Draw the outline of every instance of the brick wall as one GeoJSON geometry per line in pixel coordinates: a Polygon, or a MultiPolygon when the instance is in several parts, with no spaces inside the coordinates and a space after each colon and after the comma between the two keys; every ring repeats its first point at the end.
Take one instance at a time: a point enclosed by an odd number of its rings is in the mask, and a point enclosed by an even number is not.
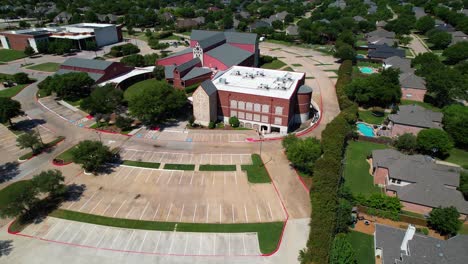
{"type": "Polygon", "coordinates": [[[426,93],[426,90],[419,89],[407,88],[402,87],[401,92],[402,90],[402,97],[401,99],[417,101],[422,102],[424,101],[424,97],[426,93]]]}
{"type": "Polygon", "coordinates": [[[395,136],[401,135],[405,133],[410,133],[416,135],[424,128],[410,126],[399,124],[395,124],[392,126],[391,135],[393,137],[397,137],[395,136]]]}
{"type": "Polygon", "coordinates": [[[133,67],[128,67],[121,63],[114,62],[111,66],[110,66],[104,71],[104,75],[96,82],[98,83],[103,82],[116,77],[122,75],[131,71],[132,69],[133,71],[133,67]]]}
{"type": "Polygon", "coordinates": [[[232,43],[228,43],[231,45],[239,48],[250,52],[255,53],[255,45],[251,44],[246,44],[232,43]]]}
{"type": "Polygon", "coordinates": [[[8,40],[9,44],[10,47],[8,48],[15,50],[24,51],[24,50],[29,44],[28,39],[33,38],[35,38],[33,36],[29,35],[16,34],[2,33],[8,40]]]}

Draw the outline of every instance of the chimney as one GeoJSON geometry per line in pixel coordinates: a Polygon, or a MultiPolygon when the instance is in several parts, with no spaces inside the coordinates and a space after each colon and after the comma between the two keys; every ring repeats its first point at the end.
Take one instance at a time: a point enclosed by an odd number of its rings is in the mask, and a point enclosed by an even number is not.
{"type": "Polygon", "coordinates": [[[401,245],[400,248],[400,250],[405,252],[405,255],[409,255],[408,252],[409,252],[408,243],[413,237],[416,231],[416,227],[410,224],[407,229],[401,245]]]}

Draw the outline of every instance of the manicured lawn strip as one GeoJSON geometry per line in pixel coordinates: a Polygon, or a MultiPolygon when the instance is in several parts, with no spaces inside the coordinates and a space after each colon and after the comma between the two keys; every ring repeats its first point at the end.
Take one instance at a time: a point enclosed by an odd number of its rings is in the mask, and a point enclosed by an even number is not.
{"type": "MultiPolygon", "coordinates": [[[[63,140],[66,137],[60,136],[54,140],[50,142],[44,144],[42,152],[47,149],[54,146],[59,142],[63,140]]],[[[29,152],[19,157],[20,160],[25,160],[29,159],[33,157],[33,152],[29,152]]]]}
{"type": "Polygon", "coordinates": [[[26,67],[28,69],[40,71],[51,72],[56,72],[59,68],[60,64],[52,62],[45,62],[47,63],[37,64],[32,66],[26,67]]]}
{"type": "Polygon", "coordinates": [[[160,167],[160,163],[144,162],[140,161],[124,160],[122,164],[125,165],[139,167],[148,168],[152,168],[157,169],[160,167]]]}
{"type": "Polygon", "coordinates": [[[370,235],[354,231],[350,231],[347,235],[347,237],[353,248],[355,252],[357,263],[362,264],[375,264],[374,246],[373,248],[374,243],[374,239],[372,235],[370,235]]]}
{"type": "Polygon", "coordinates": [[[401,213],[403,215],[405,215],[418,218],[425,219],[424,216],[424,215],[413,212],[402,210],[401,213]]]}
{"type": "Polygon", "coordinates": [[[373,177],[369,173],[370,166],[367,162],[367,156],[371,154],[372,150],[380,149],[384,149],[389,148],[385,145],[368,142],[363,142],[351,141],[346,149],[345,159],[344,176],[345,182],[345,186],[349,187],[352,193],[355,194],[361,193],[364,194],[379,193],[381,189],[373,185],[373,177]]]}
{"type": "Polygon", "coordinates": [[[302,66],[302,64],[294,63],[293,62],[292,66],[298,67],[302,66]]]}
{"type": "Polygon", "coordinates": [[[23,90],[28,84],[23,84],[8,88],[0,91],[0,97],[5,97],[9,98],[13,97],[23,90]]]}
{"type": "Polygon", "coordinates": [[[58,218],[94,224],[108,226],[133,229],[152,230],[164,231],[195,232],[224,233],[258,232],[261,253],[270,253],[275,250],[281,235],[283,224],[282,222],[254,223],[246,224],[211,224],[189,223],[162,222],[135,220],[129,219],[113,218],[66,210],[58,209],[50,214],[50,216],[58,218]]]}
{"type": "Polygon", "coordinates": [[[261,68],[268,69],[279,69],[284,66],[286,65],[283,61],[276,59],[269,63],[267,63],[261,66],[261,68]]]}
{"type": "Polygon", "coordinates": [[[11,197],[18,197],[14,194],[18,193],[22,193],[26,191],[31,184],[32,183],[28,180],[21,180],[23,181],[18,181],[11,184],[0,190],[0,210],[7,205],[13,201],[11,197]]]}
{"type": "Polygon", "coordinates": [[[461,149],[453,148],[450,152],[449,151],[450,155],[445,161],[457,164],[465,168],[466,169],[468,169],[468,152],[461,149]]]}
{"type": "Polygon", "coordinates": [[[164,169],[173,170],[182,170],[193,171],[195,169],[195,165],[193,164],[165,164],[164,169]]]}
{"type": "Polygon", "coordinates": [[[23,51],[12,50],[10,49],[0,49],[0,61],[3,62],[8,62],[12,61],[26,57],[26,56],[23,51]]]}
{"type": "Polygon", "coordinates": [[[443,110],[439,108],[428,103],[416,101],[408,100],[401,100],[401,105],[411,105],[413,104],[418,105],[429,110],[436,111],[436,112],[440,112],[443,110]]]}
{"type": "Polygon", "coordinates": [[[55,159],[60,160],[62,160],[64,163],[73,162],[73,158],[72,151],[76,146],[74,146],[72,147],[58,155],[55,159]]]}
{"type": "Polygon", "coordinates": [[[360,119],[364,122],[371,124],[382,124],[382,123],[388,115],[388,113],[384,113],[384,116],[379,117],[374,115],[373,115],[372,111],[368,110],[370,111],[359,111],[359,119],[360,119]]]}
{"type": "Polygon", "coordinates": [[[271,182],[271,178],[270,178],[261,158],[258,154],[252,154],[252,160],[253,164],[249,165],[241,165],[241,169],[247,173],[248,181],[252,183],[269,183],[271,182]]]}
{"type": "Polygon", "coordinates": [[[236,165],[215,165],[207,164],[203,164],[199,166],[199,170],[202,171],[236,171],[236,165]]]}
{"type": "Polygon", "coordinates": [[[286,71],[294,72],[294,71],[291,67],[287,66],[289,67],[286,67],[281,70],[286,71]]]}

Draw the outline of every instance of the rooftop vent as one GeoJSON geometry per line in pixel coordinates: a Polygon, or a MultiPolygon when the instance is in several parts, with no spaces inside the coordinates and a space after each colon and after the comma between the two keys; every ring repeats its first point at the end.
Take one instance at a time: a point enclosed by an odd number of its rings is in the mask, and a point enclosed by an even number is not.
{"type": "Polygon", "coordinates": [[[221,84],[227,84],[227,82],[226,78],[220,78],[219,81],[221,84]]]}

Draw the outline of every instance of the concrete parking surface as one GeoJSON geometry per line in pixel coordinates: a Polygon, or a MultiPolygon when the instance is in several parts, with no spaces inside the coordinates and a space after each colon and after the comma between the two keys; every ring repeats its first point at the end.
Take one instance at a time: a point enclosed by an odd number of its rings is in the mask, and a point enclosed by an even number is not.
{"type": "Polygon", "coordinates": [[[38,100],[40,104],[49,111],[53,112],[54,114],[67,121],[80,127],[84,127],[94,122],[94,121],[87,118],[86,119],[87,113],[80,110],[74,111],[58,103],[53,96],[41,98],[38,100]]]}
{"type": "Polygon", "coordinates": [[[149,141],[153,140],[170,141],[200,142],[220,143],[225,142],[245,142],[247,138],[254,138],[258,136],[254,131],[246,131],[243,133],[238,133],[231,131],[227,131],[223,133],[219,131],[217,132],[210,132],[206,130],[203,131],[177,130],[166,129],[162,131],[152,130],[146,129],[142,129],[134,135],[135,139],[139,139],[149,141]]]}
{"type": "Polygon", "coordinates": [[[31,225],[21,232],[22,234],[45,240],[89,247],[92,248],[131,252],[136,253],[159,254],[190,256],[235,256],[260,255],[259,243],[257,233],[203,233],[158,231],[140,230],[119,228],[103,226],[48,217],[40,223],[31,225]]]}
{"type": "Polygon", "coordinates": [[[7,162],[9,162],[17,160],[21,155],[25,154],[31,150],[25,149],[20,149],[17,145],[17,141],[16,143],[17,136],[13,133],[6,127],[5,126],[0,124],[0,151],[1,155],[0,160],[2,163],[7,162]]]}

